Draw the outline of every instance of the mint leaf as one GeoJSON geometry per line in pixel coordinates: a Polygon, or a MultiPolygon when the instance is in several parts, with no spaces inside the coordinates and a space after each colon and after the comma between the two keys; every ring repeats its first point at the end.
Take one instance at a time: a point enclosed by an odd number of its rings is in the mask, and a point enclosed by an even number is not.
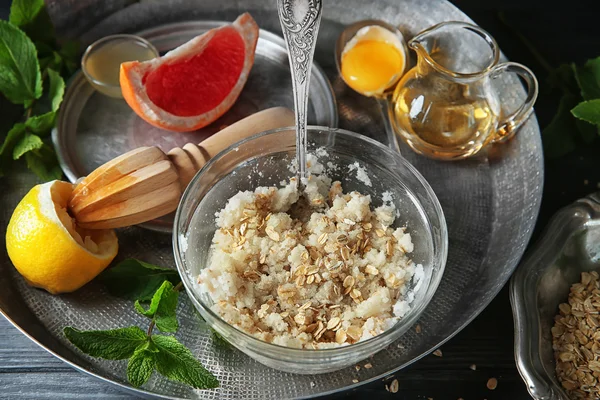
{"type": "Polygon", "coordinates": [[[62,175],[62,171],[59,164],[54,151],[53,148],[46,144],[44,144],[42,148],[25,153],[25,158],[28,168],[38,176],[41,180],[46,181],[61,179],[62,175]]]}
{"type": "Polygon", "coordinates": [[[126,359],[134,355],[137,348],[145,343],[149,340],[148,336],[137,326],[110,330],[82,331],[72,327],[65,327],[63,331],[68,340],[83,352],[94,357],[98,357],[110,360],[117,360],[126,359]]]}
{"type": "Polygon", "coordinates": [[[126,259],[115,266],[106,270],[100,274],[99,278],[104,284],[112,295],[142,302],[151,300],[154,294],[166,279],[174,285],[180,282],[181,280],[176,270],[162,267],[143,262],[136,259],[126,259]]]}
{"type": "Polygon", "coordinates": [[[148,349],[149,341],[147,344],[142,346],[136,350],[129,360],[127,367],[127,377],[129,382],[135,387],[139,387],[148,381],[154,370],[156,362],[155,355],[157,351],[148,349]]]}
{"type": "Polygon", "coordinates": [[[64,62],[62,58],[58,52],[52,51],[50,53],[43,55],[40,51],[36,43],[36,48],[38,48],[38,56],[40,68],[41,72],[49,68],[58,71],[62,69],[64,62]]]}
{"type": "Polygon", "coordinates": [[[56,112],[59,108],[62,102],[65,89],[65,83],[63,79],[60,74],[52,69],[47,70],[49,81],[49,90],[48,94],[50,101],[52,111],[56,112]]]}
{"type": "Polygon", "coordinates": [[[219,387],[219,381],[207,370],[202,365],[187,348],[171,336],[153,335],[152,340],[159,351],[155,354],[156,360],[156,370],[169,379],[187,384],[198,389],[207,389],[219,387]]]}
{"type": "Polygon", "coordinates": [[[171,282],[165,280],[153,296],[149,307],[146,311],[137,299],[134,305],[136,310],[141,314],[147,317],[154,319],[157,328],[163,332],[176,332],[178,328],[178,324],[175,311],[177,306],[179,292],[175,290],[171,282]]]}
{"type": "Polygon", "coordinates": [[[581,92],[582,97],[586,100],[596,99],[600,98],[600,57],[588,60],[582,67],[574,66],[576,80],[581,92]]]}
{"type": "Polygon", "coordinates": [[[16,123],[9,131],[0,149],[0,157],[4,163],[8,157],[8,154],[12,154],[13,148],[21,139],[26,132],[26,128],[25,124],[21,123],[16,123]]]}
{"type": "Polygon", "coordinates": [[[577,129],[573,118],[568,111],[577,104],[577,99],[574,95],[566,94],[561,98],[558,109],[554,117],[548,126],[543,130],[542,137],[543,147],[545,156],[549,159],[559,158],[573,151],[576,147],[574,135],[577,129]]]}
{"type": "Polygon", "coordinates": [[[24,154],[33,150],[37,150],[41,148],[44,144],[40,137],[34,134],[26,133],[19,141],[15,146],[13,150],[13,160],[17,160],[23,156],[24,154]]]}
{"type": "Polygon", "coordinates": [[[0,20],[0,90],[11,102],[19,104],[41,97],[42,91],[42,81],[37,56],[36,50],[31,40],[19,29],[5,21],[0,20]]]}
{"type": "Polygon", "coordinates": [[[43,95],[37,100],[35,102],[32,109],[34,115],[39,115],[46,114],[50,112],[57,112],[58,109],[62,101],[65,89],[65,83],[61,76],[53,69],[47,69],[45,72],[47,76],[43,83],[43,95]]]}
{"type": "Polygon", "coordinates": [[[585,101],[580,103],[571,110],[571,113],[576,117],[592,124],[600,126],[600,98],[593,100],[585,101]]]}
{"type": "MultiPolygon", "coordinates": [[[[155,323],[157,328],[162,332],[169,333],[176,333],[179,327],[177,319],[175,314],[170,315],[169,313],[165,315],[158,315],[155,319],[155,323]]],[[[177,297],[175,297],[175,306],[176,304],[177,297]]]]}
{"type": "Polygon", "coordinates": [[[33,116],[26,120],[25,124],[28,129],[32,132],[36,134],[44,136],[50,132],[53,127],[55,123],[56,115],[56,111],[51,111],[44,114],[40,115],[33,116]]]}
{"type": "Polygon", "coordinates": [[[39,13],[44,7],[44,0],[13,0],[11,5],[9,18],[9,22],[17,27],[21,27],[34,21],[36,17],[39,13]]]}
{"type": "Polygon", "coordinates": [[[55,43],[54,27],[51,20],[46,10],[43,0],[13,0],[10,11],[9,22],[22,30],[34,41],[42,41],[48,43],[55,43]]]}

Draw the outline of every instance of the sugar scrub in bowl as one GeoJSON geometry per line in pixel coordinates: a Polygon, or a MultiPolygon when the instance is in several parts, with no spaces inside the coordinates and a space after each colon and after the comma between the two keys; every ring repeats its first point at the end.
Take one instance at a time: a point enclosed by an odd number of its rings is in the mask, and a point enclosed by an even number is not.
{"type": "Polygon", "coordinates": [[[308,127],[308,175],[299,186],[295,168],[296,137],[294,128],[286,128],[264,132],[236,144],[213,158],[196,176],[185,191],[176,215],[173,240],[177,266],[191,300],[207,323],[235,347],[265,365],[289,372],[311,374],[329,372],[349,366],[383,349],[402,335],[414,324],[431,299],[441,279],[447,257],[447,230],[442,210],[434,193],[422,176],[396,152],[371,139],[349,131],[322,127],[308,127]]]}

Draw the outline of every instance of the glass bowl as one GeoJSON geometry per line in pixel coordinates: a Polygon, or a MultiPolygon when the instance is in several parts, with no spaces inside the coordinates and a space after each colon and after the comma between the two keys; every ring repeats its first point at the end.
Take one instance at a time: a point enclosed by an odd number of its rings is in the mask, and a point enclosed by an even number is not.
{"type": "Polygon", "coordinates": [[[110,97],[117,98],[122,98],[121,88],[119,82],[120,65],[124,62],[131,61],[146,61],[157,57],[160,55],[158,51],[150,42],[143,38],[135,35],[125,34],[118,34],[104,37],[90,45],[86,50],[81,61],[81,67],[85,77],[94,88],[101,93],[110,97]]]}
{"type": "Polygon", "coordinates": [[[565,400],[569,398],[557,378],[555,371],[556,367],[551,329],[554,324],[554,318],[559,312],[558,305],[567,301],[571,285],[581,281],[581,272],[600,271],[600,191],[561,209],[552,219],[539,240],[525,256],[510,281],[510,297],[515,327],[515,357],[517,367],[533,400],[565,400]]]}
{"type": "Polygon", "coordinates": [[[305,374],[326,373],[349,366],[383,349],[404,334],[417,320],[433,296],[441,280],[447,257],[447,228],[442,209],[432,189],[419,172],[397,153],[372,139],[345,130],[322,127],[308,127],[309,153],[323,147],[327,153],[326,159],[319,159],[324,165],[329,161],[342,168],[326,169],[326,174],[334,180],[340,180],[345,192],[356,191],[370,195],[374,206],[382,204],[382,192],[391,192],[394,204],[400,215],[394,226],[407,226],[415,246],[411,259],[424,267],[424,275],[419,284],[413,286],[414,297],[410,310],[396,325],[379,335],[365,341],[333,349],[300,349],[285,347],[265,342],[231,326],[210,308],[212,303],[207,293],[203,293],[196,278],[208,262],[211,241],[215,231],[215,213],[224,207],[228,199],[240,191],[253,190],[259,186],[276,186],[295,175],[288,167],[295,158],[295,129],[283,128],[264,132],[235,144],[209,161],[193,179],[184,193],[175,217],[173,239],[175,259],[187,293],[196,308],[209,325],[235,347],[266,366],[289,372],[305,374]],[[367,170],[372,186],[367,186],[344,166],[358,162],[367,170]]]}

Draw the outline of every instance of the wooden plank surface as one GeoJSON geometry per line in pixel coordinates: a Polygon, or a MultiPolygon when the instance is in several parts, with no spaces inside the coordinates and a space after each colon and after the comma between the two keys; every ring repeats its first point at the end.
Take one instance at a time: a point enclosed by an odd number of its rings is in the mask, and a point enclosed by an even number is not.
{"type": "Polygon", "coordinates": [[[39,400],[52,399],[134,399],[135,397],[123,393],[93,377],[87,376],[75,370],[38,346],[23,335],[4,318],[0,317],[0,399],[28,400],[33,399],[39,400]]]}

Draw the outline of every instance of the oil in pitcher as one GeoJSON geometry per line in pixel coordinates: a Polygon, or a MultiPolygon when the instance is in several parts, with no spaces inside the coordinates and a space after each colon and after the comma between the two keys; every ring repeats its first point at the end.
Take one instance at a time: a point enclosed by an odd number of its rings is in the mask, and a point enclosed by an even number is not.
{"type": "Polygon", "coordinates": [[[417,65],[402,78],[395,89],[389,111],[394,131],[416,152],[434,158],[450,160],[465,158],[477,153],[490,142],[506,140],[528,116],[537,95],[537,83],[529,70],[515,63],[498,64],[499,51],[493,39],[484,31],[472,25],[459,22],[447,22],[435,26],[418,35],[409,42],[409,46],[417,52],[417,65]],[[490,81],[504,72],[514,72],[523,75],[530,88],[528,100],[513,114],[501,122],[501,105],[490,81]]]}

